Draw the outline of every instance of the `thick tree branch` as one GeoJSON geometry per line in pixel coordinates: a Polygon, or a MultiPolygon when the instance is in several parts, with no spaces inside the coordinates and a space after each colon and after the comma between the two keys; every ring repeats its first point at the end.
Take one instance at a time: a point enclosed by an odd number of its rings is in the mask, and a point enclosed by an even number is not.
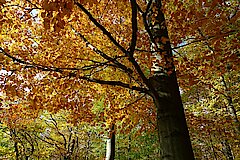
{"type": "MultiPolygon", "coordinates": [[[[157,45],[154,39],[154,37],[152,33],[148,22],[149,22],[147,19],[152,3],[152,0],[150,0],[147,5],[147,7],[144,13],[144,10],[143,12],[139,5],[137,5],[138,10],[139,10],[142,15],[143,20],[144,24],[144,26],[152,43],[155,44],[156,48],[157,46],[157,45]]],[[[158,48],[157,50],[159,50],[158,48]]]]}
{"type": "Polygon", "coordinates": [[[136,0],[131,0],[132,16],[132,37],[131,44],[129,50],[130,48],[130,56],[133,56],[133,54],[135,50],[137,38],[138,25],[137,24],[137,7],[136,0]]]}
{"type": "MultiPolygon", "coordinates": [[[[29,64],[30,67],[36,68],[43,71],[52,71],[62,73],[64,69],[65,70],[74,70],[72,71],[81,70],[77,68],[60,68],[44,66],[35,64],[32,64],[28,62],[22,60],[12,56],[6,52],[0,47],[0,51],[6,56],[10,58],[14,61],[19,62],[17,63],[28,65],[26,66],[27,68],[29,64]]],[[[96,83],[110,85],[115,86],[119,86],[125,88],[134,90],[145,93],[148,93],[148,90],[145,88],[138,87],[134,86],[129,85],[131,84],[124,83],[120,81],[107,81],[96,79],[90,78],[86,76],[81,76],[77,77],[77,78],[85,80],[90,82],[94,82],[96,83]]],[[[76,77],[77,75],[73,73],[69,73],[68,77],[76,77]]]]}
{"type": "Polygon", "coordinates": [[[104,84],[113,86],[117,86],[129,89],[138,91],[144,93],[148,93],[148,90],[145,88],[143,88],[135,86],[129,85],[131,84],[124,83],[120,81],[109,81],[103,80],[92,78],[91,78],[84,76],[79,76],[81,77],[77,77],[77,78],[85,80],[89,82],[92,82],[100,84],[104,84]]]}

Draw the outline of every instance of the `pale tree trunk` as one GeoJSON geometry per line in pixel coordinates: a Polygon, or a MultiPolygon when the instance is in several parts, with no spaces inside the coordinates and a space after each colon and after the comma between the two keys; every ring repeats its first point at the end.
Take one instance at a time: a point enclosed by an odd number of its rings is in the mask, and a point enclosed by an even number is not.
{"type": "Polygon", "coordinates": [[[111,154],[111,138],[108,138],[106,144],[106,160],[110,160],[111,154]]]}
{"type": "Polygon", "coordinates": [[[160,57],[155,57],[163,64],[161,67],[157,67],[159,62],[155,62],[153,70],[155,75],[149,79],[150,82],[148,87],[150,88],[155,105],[157,109],[157,127],[159,136],[160,150],[160,160],[193,160],[194,158],[189,134],[187,126],[183,107],[181,99],[174,66],[173,61],[171,48],[167,28],[165,22],[164,14],[161,9],[162,5],[160,0],[152,1],[152,5],[151,11],[148,15],[148,24],[150,35],[153,45],[154,50],[157,51],[152,55],[157,55],[160,57]]]}
{"type": "Polygon", "coordinates": [[[110,138],[108,138],[106,144],[107,142],[106,147],[106,160],[114,160],[115,156],[115,128],[114,123],[110,128],[110,138]]]}

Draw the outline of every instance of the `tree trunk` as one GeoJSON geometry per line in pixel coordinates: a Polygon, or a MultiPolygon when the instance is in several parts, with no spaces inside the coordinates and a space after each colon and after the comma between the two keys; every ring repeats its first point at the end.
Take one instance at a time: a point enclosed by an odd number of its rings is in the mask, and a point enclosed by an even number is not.
{"type": "Polygon", "coordinates": [[[161,9],[162,5],[161,0],[157,0],[152,3],[151,13],[150,11],[149,14],[148,26],[152,26],[151,29],[153,47],[156,51],[153,55],[157,56],[158,61],[155,62],[154,67],[159,66],[159,67],[153,69],[155,75],[149,79],[149,87],[151,91],[154,102],[157,109],[157,125],[160,147],[160,152],[161,160],[193,160],[194,158],[189,134],[187,126],[183,107],[180,95],[179,88],[177,81],[175,69],[173,62],[173,59],[170,42],[167,29],[165,22],[164,14],[161,9]],[[161,64],[159,65],[159,60],[161,64]]]}
{"type": "Polygon", "coordinates": [[[110,129],[110,137],[111,138],[107,139],[106,154],[106,160],[114,160],[115,156],[115,127],[113,123],[110,129]]]}
{"type": "Polygon", "coordinates": [[[154,102],[157,108],[157,124],[159,137],[160,147],[160,152],[161,160],[193,160],[194,158],[192,149],[188,130],[185,118],[185,116],[177,84],[176,78],[172,73],[172,76],[167,76],[165,77],[161,76],[157,76],[152,79],[151,80],[154,87],[159,88],[159,84],[162,87],[161,92],[154,96],[154,102]],[[163,94],[164,93],[167,95],[163,96],[163,94]]]}

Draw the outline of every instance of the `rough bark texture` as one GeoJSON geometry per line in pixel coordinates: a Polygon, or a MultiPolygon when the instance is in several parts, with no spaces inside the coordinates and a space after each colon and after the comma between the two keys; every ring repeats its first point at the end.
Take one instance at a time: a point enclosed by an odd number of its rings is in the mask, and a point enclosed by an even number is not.
{"type": "Polygon", "coordinates": [[[162,13],[161,6],[162,8],[161,0],[157,0],[152,2],[152,11],[151,13],[152,29],[151,33],[153,38],[153,44],[157,50],[157,54],[160,56],[161,62],[163,67],[159,67],[160,69],[155,72],[154,76],[150,78],[149,88],[151,89],[154,102],[157,108],[157,124],[159,136],[160,148],[160,152],[161,160],[193,160],[194,158],[191,143],[187,126],[183,107],[181,99],[175,71],[170,43],[167,29],[163,12],[162,13]]]}

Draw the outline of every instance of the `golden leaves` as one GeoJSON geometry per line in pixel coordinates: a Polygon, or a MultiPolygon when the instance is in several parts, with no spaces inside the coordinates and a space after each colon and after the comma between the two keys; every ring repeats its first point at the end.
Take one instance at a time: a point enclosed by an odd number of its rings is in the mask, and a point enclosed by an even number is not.
{"type": "Polygon", "coordinates": [[[43,21],[44,27],[45,29],[49,30],[50,28],[50,19],[48,18],[44,18],[44,23],[43,21]]]}
{"type": "Polygon", "coordinates": [[[45,0],[42,5],[42,6],[45,11],[41,13],[41,17],[43,18],[44,24],[44,28],[47,30],[51,29],[51,23],[53,26],[53,28],[55,32],[58,32],[65,27],[66,19],[67,19],[69,18],[72,13],[74,3],[72,0],[70,1],[56,1],[52,2],[52,1],[45,0]],[[65,16],[66,18],[65,20],[64,18],[65,16]]]}
{"type": "MultiPolygon", "coordinates": [[[[132,108],[124,105],[130,100],[133,102],[137,97],[137,93],[129,94],[129,90],[118,87],[100,86],[80,79],[83,75],[104,80],[118,80],[131,85],[140,85],[130,79],[128,75],[114,65],[112,60],[106,60],[91,46],[94,46],[102,52],[130,68],[132,67],[127,58],[123,57],[124,54],[95,26],[89,21],[88,17],[74,7],[73,1],[66,1],[62,0],[50,1],[45,0],[39,2],[43,9],[37,13],[43,19],[38,21],[37,26],[33,21],[26,23],[14,14],[15,10],[6,16],[15,23],[10,27],[5,27],[8,32],[7,38],[2,41],[10,50],[11,55],[28,62],[34,65],[23,65],[21,69],[16,72],[11,80],[16,88],[9,86],[9,96],[16,95],[26,100],[30,108],[38,110],[45,109],[56,112],[62,109],[69,110],[73,115],[74,119],[89,122],[98,116],[96,112],[100,112],[100,120],[104,121],[108,118],[108,124],[117,121],[122,121],[128,124],[130,129],[138,123],[140,118],[133,118],[137,115],[132,113],[140,106],[145,105],[138,103],[132,108]],[[92,112],[93,101],[99,98],[99,95],[105,95],[103,106],[92,112]],[[65,27],[70,23],[76,31],[84,35],[90,44],[86,44],[72,29],[65,27]],[[17,92],[27,88],[29,89],[24,94],[19,96],[17,92]],[[18,83],[18,76],[22,76],[24,80],[24,84],[18,83]],[[54,68],[65,68],[54,71],[48,71],[54,68]],[[71,68],[80,68],[80,71],[72,71],[71,68]],[[39,71],[36,66],[41,66],[43,71],[39,71]],[[82,72],[81,68],[87,68],[88,70],[82,72]],[[33,41],[35,45],[33,48],[33,41]],[[70,76],[74,74],[77,76],[70,76]]],[[[99,1],[100,4],[96,1],[81,1],[84,5],[92,14],[113,36],[122,45],[127,48],[131,40],[131,30],[127,29],[131,27],[130,4],[128,1],[123,2],[111,1],[111,5],[106,5],[106,1],[99,1]]],[[[149,46],[147,33],[138,36],[138,45],[144,49],[149,46]]],[[[141,66],[149,61],[142,53],[135,56],[142,62],[141,66]]],[[[142,21],[139,29],[145,29],[142,21]]],[[[137,75],[132,75],[134,80],[134,78],[138,79],[137,75]]],[[[138,110],[142,116],[144,111],[138,110]]],[[[13,65],[6,65],[9,67],[13,65]]]]}
{"type": "Polygon", "coordinates": [[[93,5],[98,3],[98,0],[79,0],[79,3],[84,4],[88,4],[90,7],[95,6],[93,5]]]}

